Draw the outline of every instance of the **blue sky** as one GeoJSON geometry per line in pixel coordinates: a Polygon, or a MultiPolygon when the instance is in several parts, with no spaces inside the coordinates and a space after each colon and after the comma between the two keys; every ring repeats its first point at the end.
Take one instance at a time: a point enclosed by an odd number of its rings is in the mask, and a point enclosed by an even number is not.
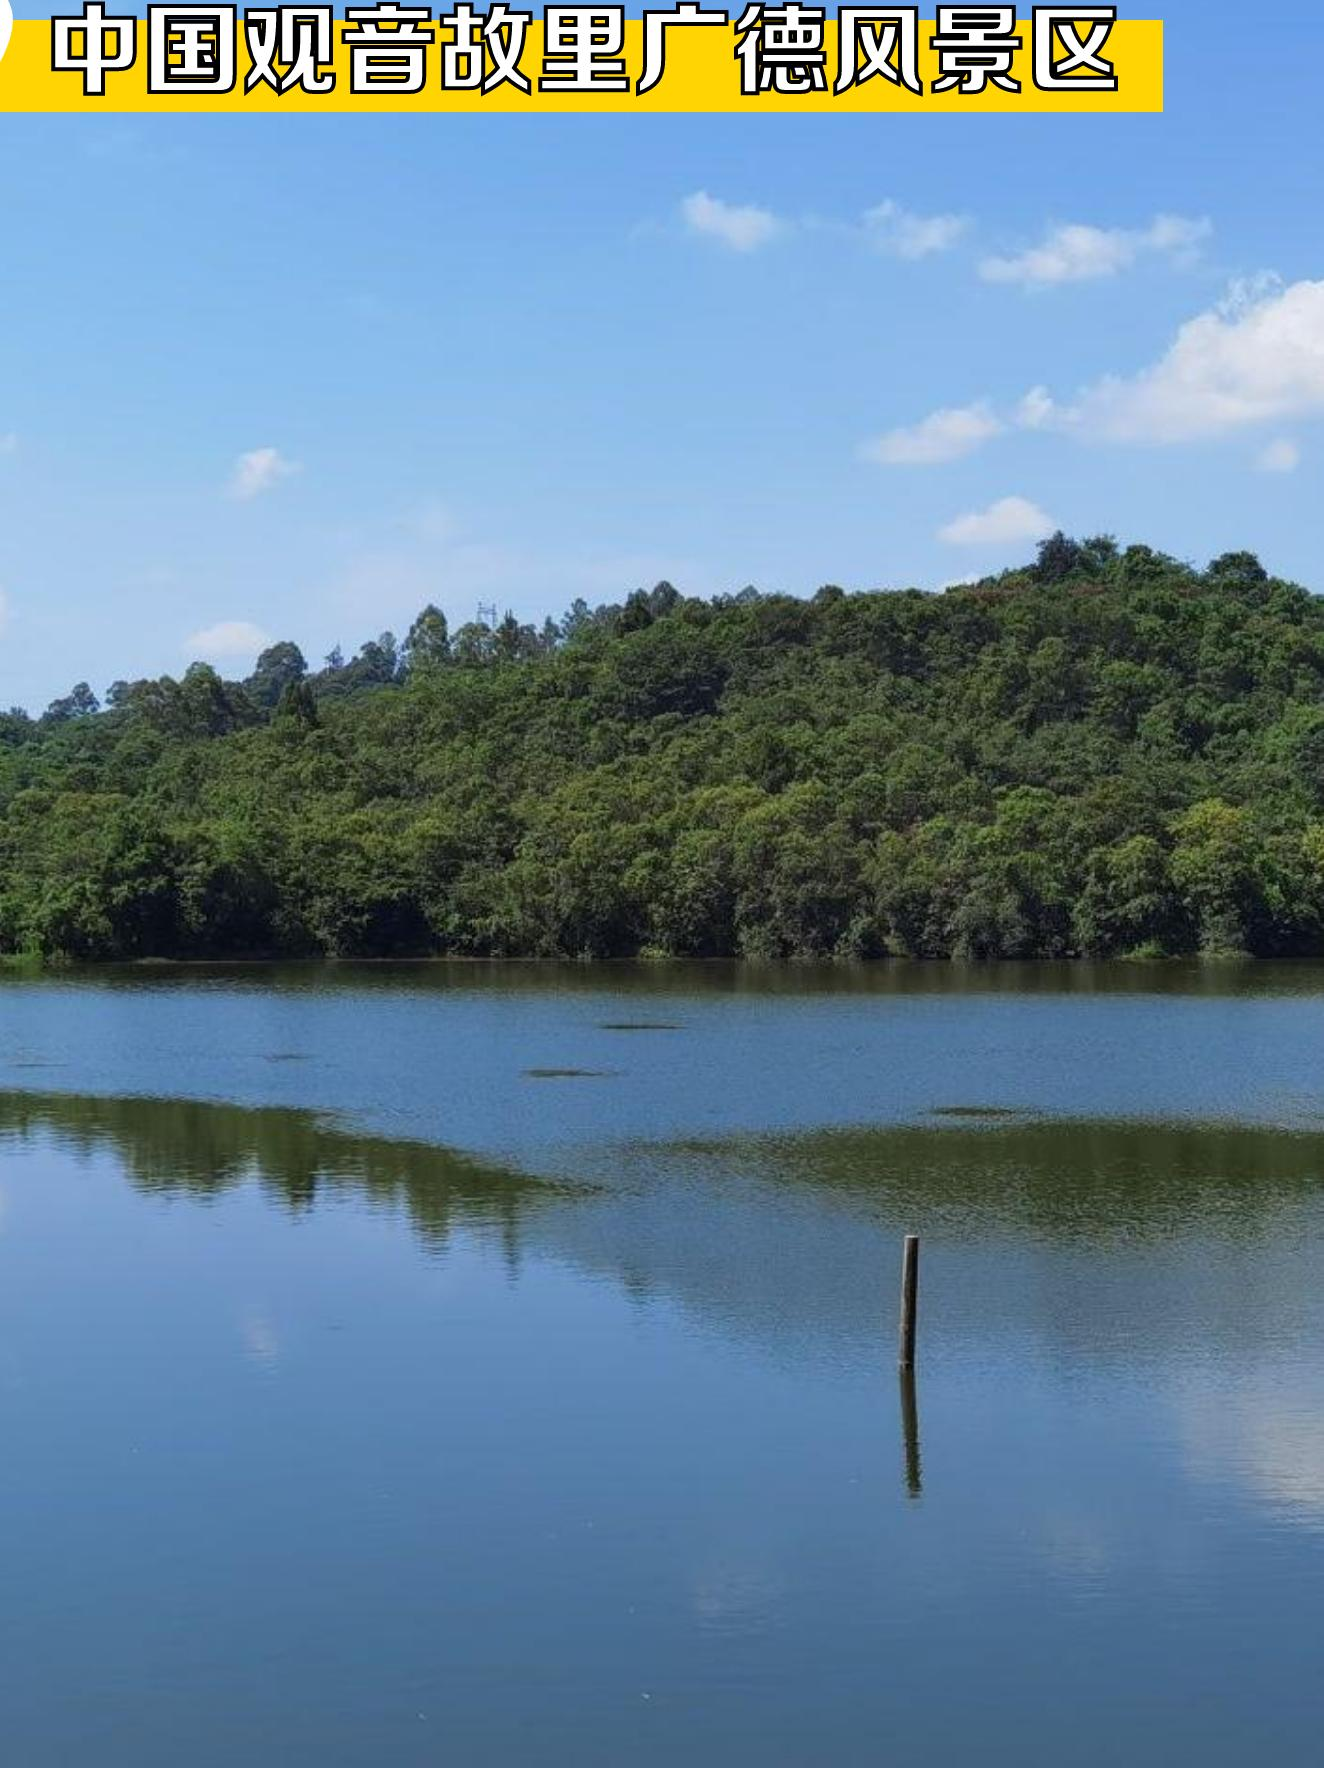
{"type": "Polygon", "coordinates": [[[0,118],[5,242],[0,367],[0,702],[39,707],[73,682],[179,671],[197,654],[242,675],[259,634],[297,639],[311,659],[407,622],[431,598],[458,623],[487,601],[532,620],[667,577],[691,591],[945,584],[1027,556],[1041,522],[1146,541],[1195,560],[1247,545],[1281,572],[1323,589],[1324,227],[1317,64],[1324,51],[1324,13],[1300,5],[1276,12],[1276,33],[1251,35],[1244,8],[1173,0],[1166,15],[1168,103],[1164,116],[1080,118],[0,118]]]}

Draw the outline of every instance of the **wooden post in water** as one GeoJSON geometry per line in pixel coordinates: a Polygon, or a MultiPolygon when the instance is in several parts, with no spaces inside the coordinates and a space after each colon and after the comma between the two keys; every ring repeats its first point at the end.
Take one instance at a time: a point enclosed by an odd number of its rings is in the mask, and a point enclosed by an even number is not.
{"type": "Polygon", "coordinates": [[[904,1372],[914,1368],[917,1310],[919,1250],[919,1236],[911,1234],[904,1237],[899,1346],[899,1366],[904,1372]]]}

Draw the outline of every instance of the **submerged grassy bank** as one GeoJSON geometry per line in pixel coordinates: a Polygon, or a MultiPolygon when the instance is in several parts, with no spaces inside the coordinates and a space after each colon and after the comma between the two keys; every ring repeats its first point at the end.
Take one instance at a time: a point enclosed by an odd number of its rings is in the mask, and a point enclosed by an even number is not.
{"type": "Polygon", "coordinates": [[[1202,572],[1146,548],[1053,538],[1030,566],[938,595],[912,591],[687,599],[666,585],[597,611],[578,603],[559,625],[448,628],[436,609],[424,610],[402,646],[388,634],[312,673],[292,642],[272,647],[242,683],[197,665],[183,677],[113,684],[104,710],[84,683],[38,718],[0,716],[0,953],[43,960],[290,955],[1022,957],[1248,951],[1262,956],[1324,953],[1324,606],[1303,588],[1271,577],[1251,554],[1224,555],[1202,572]]]}

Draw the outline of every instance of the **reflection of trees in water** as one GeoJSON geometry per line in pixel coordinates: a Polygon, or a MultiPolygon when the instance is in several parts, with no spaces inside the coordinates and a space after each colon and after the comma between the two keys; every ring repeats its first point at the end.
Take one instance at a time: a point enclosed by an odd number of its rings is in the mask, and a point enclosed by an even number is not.
{"type": "Polygon", "coordinates": [[[990,1345],[1031,1329],[1066,1357],[1153,1357],[1192,1343],[1248,1345],[1299,1334],[1319,1295],[1317,1233],[1324,1196],[1324,1141],[1316,1135],[1248,1127],[1044,1120],[935,1119],[931,1125],[577,1149],[574,1169],[589,1185],[550,1184],[428,1144],[357,1133],[307,1111],[164,1099],[0,1092],[0,1138],[45,1135],[70,1152],[115,1154],[141,1192],[209,1197],[253,1181],[291,1211],[343,1194],[401,1216],[433,1250],[460,1224],[498,1236],[509,1258],[531,1247],[582,1272],[606,1274],[642,1303],[667,1295],[710,1326],[792,1348],[844,1337],[894,1354],[897,1244],[904,1230],[933,1236],[935,1249],[921,1327],[921,1358],[939,1337],[990,1345]],[[1124,1338],[1130,1321],[1143,1328],[1143,1344],[1124,1338]],[[582,1207],[539,1207],[577,1197],[582,1207]]]}
{"type": "MultiPolygon", "coordinates": [[[[676,1005],[686,997],[736,996],[775,997],[920,997],[1104,995],[1219,998],[1317,995],[1321,965],[1267,960],[1252,963],[1194,959],[1144,963],[1121,961],[990,961],[971,964],[907,960],[785,963],[731,960],[583,963],[509,960],[314,960],[310,961],[104,964],[60,971],[62,983],[97,989],[144,990],[213,988],[300,994],[382,993],[427,994],[461,992],[547,995],[550,985],[561,995],[650,997],[676,1005]]],[[[49,974],[0,974],[0,982],[15,987],[50,984],[49,974]]]]}
{"type": "Polygon", "coordinates": [[[1256,1126],[1055,1119],[973,1122],[954,1117],[935,1124],[836,1130],[679,1143],[671,1151],[676,1164],[716,1176],[726,1171],[830,1193],[896,1222],[954,1229],[969,1237],[983,1231],[1025,1233],[1064,1243],[1107,1243],[1118,1237],[1158,1239],[1195,1232],[1238,1238],[1269,1224],[1288,1205],[1318,1198],[1324,1190],[1324,1135],[1256,1126]]]}
{"type": "MultiPolygon", "coordinates": [[[[1291,1200],[1314,1197],[1324,1189],[1324,1134],[1245,1126],[1099,1120],[937,1118],[932,1123],[621,1145],[584,1158],[602,1182],[601,1203],[620,1185],[628,1192],[671,1190],[679,1180],[689,1210],[702,1207],[695,1188],[734,1177],[833,1195],[885,1218],[964,1230],[1028,1230],[1064,1242],[1216,1228],[1235,1233],[1264,1220],[1291,1200]]],[[[214,1195],[254,1178],[290,1208],[307,1208],[322,1192],[342,1190],[391,1207],[401,1202],[424,1237],[443,1236],[454,1212],[512,1222],[530,1203],[586,1190],[495,1166],[435,1144],[360,1133],[309,1110],[168,1098],[0,1091],[0,1135],[25,1137],[42,1131],[76,1153],[112,1149],[143,1192],[214,1195]]]]}
{"type": "Polygon", "coordinates": [[[266,1192],[294,1211],[309,1209],[321,1195],[348,1194],[384,1209],[403,1212],[426,1245],[440,1247],[457,1220],[496,1228],[513,1250],[519,1218],[531,1203],[568,1190],[464,1157],[442,1147],[356,1133],[315,1114],[290,1108],[245,1108],[227,1104],[170,1099],[0,1092],[0,1137],[48,1136],[64,1150],[86,1155],[108,1150],[119,1158],[136,1188],[145,1193],[213,1197],[255,1178],[266,1192]]]}
{"type": "Polygon", "coordinates": [[[949,1119],[911,1127],[629,1145],[579,1167],[604,1185],[592,1209],[544,1213],[538,1220],[539,1242],[581,1268],[631,1274],[638,1294],[667,1294],[710,1326],[807,1351],[829,1339],[876,1345],[882,1369],[895,1358],[899,1242],[907,1230],[927,1238],[920,1334],[921,1379],[927,1354],[1020,1356],[1029,1341],[1064,1369],[1161,1363],[1165,1358],[1262,1352],[1324,1329],[1319,1246],[1324,1224],[1324,1138],[1261,1128],[1047,1120],[981,1127],[949,1119]]]}

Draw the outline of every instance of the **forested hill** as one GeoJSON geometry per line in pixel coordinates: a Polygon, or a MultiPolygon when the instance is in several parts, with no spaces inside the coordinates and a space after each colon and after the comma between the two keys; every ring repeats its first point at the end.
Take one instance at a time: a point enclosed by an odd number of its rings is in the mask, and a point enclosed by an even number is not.
{"type": "Polygon", "coordinates": [[[272,647],[242,684],[197,665],[181,678],[114,684],[103,710],[83,684],[39,717],[0,717],[0,951],[79,959],[294,954],[1011,956],[1244,950],[1265,955],[1324,951],[1324,604],[1239,552],[1198,571],[1144,547],[1053,537],[1031,566],[952,591],[685,599],[668,586],[534,630],[513,621],[449,633],[436,609],[425,609],[400,647],[388,635],[311,673],[292,642],[272,647]]]}

